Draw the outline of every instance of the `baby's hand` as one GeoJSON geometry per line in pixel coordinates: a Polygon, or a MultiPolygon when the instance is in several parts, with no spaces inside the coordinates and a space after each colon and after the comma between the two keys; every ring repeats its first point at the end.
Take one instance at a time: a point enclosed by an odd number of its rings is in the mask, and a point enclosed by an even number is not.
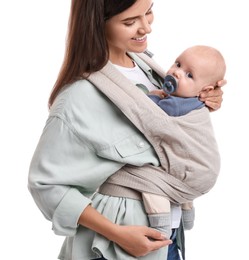
{"type": "Polygon", "coordinates": [[[160,89],[156,89],[158,90],[153,90],[148,93],[150,95],[154,95],[158,96],[163,99],[164,98],[168,95],[162,90],[160,89]]]}

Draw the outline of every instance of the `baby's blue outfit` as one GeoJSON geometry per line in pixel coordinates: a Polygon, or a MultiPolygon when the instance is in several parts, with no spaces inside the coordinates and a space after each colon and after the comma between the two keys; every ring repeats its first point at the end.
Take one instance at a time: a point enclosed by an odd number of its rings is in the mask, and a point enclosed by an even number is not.
{"type": "Polygon", "coordinates": [[[202,107],[206,105],[196,97],[190,97],[186,98],[173,96],[168,96],[165,98],[161,99],[159,96],[155,95],[148,95],[158,106],[170,116],[181,116],[186,114],[192,111],[193,110],[202,108],[202,107]]]}

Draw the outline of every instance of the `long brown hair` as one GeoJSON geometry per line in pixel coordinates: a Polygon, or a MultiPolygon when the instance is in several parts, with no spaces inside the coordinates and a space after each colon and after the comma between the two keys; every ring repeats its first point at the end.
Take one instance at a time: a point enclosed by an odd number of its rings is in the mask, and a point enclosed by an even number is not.
{"type": "Polygon", "coordinates": [[[68,26],[68,31],[65,52],[64,59],[58,76],[49,98],[49,107],[52,105],[56,97],[64,85],[71,83],[80,78],[87,78],[90,74],[103,68],[108,61],[109,57],[108,46],[105,34],[105,21],[128,8],[134,4],[137,0],[72,0],[68,26]]]}

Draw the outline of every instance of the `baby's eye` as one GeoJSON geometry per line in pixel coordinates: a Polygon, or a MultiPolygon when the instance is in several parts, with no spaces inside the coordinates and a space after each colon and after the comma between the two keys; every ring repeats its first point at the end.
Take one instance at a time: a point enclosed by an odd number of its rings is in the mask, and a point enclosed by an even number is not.
{"type": "Polygon", "coordinates": [[[193,78],[193,77],[192,73],[188,72],[187,74],[186,72],[187,77],[189,78],[193,78]]]}
{"type": "Polygon", "coordinates": [[[181,67],[181,66],[180,62],[175,62],[175,64],[177,67],[181,67]]]}

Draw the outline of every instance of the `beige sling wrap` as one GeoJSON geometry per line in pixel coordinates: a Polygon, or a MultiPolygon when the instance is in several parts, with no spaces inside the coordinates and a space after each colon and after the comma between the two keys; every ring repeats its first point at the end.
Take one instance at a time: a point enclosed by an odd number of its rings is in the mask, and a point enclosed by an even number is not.
{"type": "MultiPolygon", "coordinates": [[[[132,191],[147,192],[167,197],[173,203],[180,204],[191,201],[209,191],[215,183],[220,169],[220,158],[217,145],[212,126],[208,109],[204,108],[190,112],[189,114],[179,117],[170,117],[152,101],[138,88],[125,77],[109,62],[102,70],[92,74],[88,79],[92,83],[111,100],[144,135],[154,148],[161,163],[161,167],[156,167],[152,165],[146,165],[139,167],[127,165],[122,168],[116,173],[107,179],[100,189],[102,193],[112,196],[138,198],[132,191]]],[[[165,72],[150,58],[144,54],[136,54],[146,63],[159,75],[163,78],[165,72]]]]}

